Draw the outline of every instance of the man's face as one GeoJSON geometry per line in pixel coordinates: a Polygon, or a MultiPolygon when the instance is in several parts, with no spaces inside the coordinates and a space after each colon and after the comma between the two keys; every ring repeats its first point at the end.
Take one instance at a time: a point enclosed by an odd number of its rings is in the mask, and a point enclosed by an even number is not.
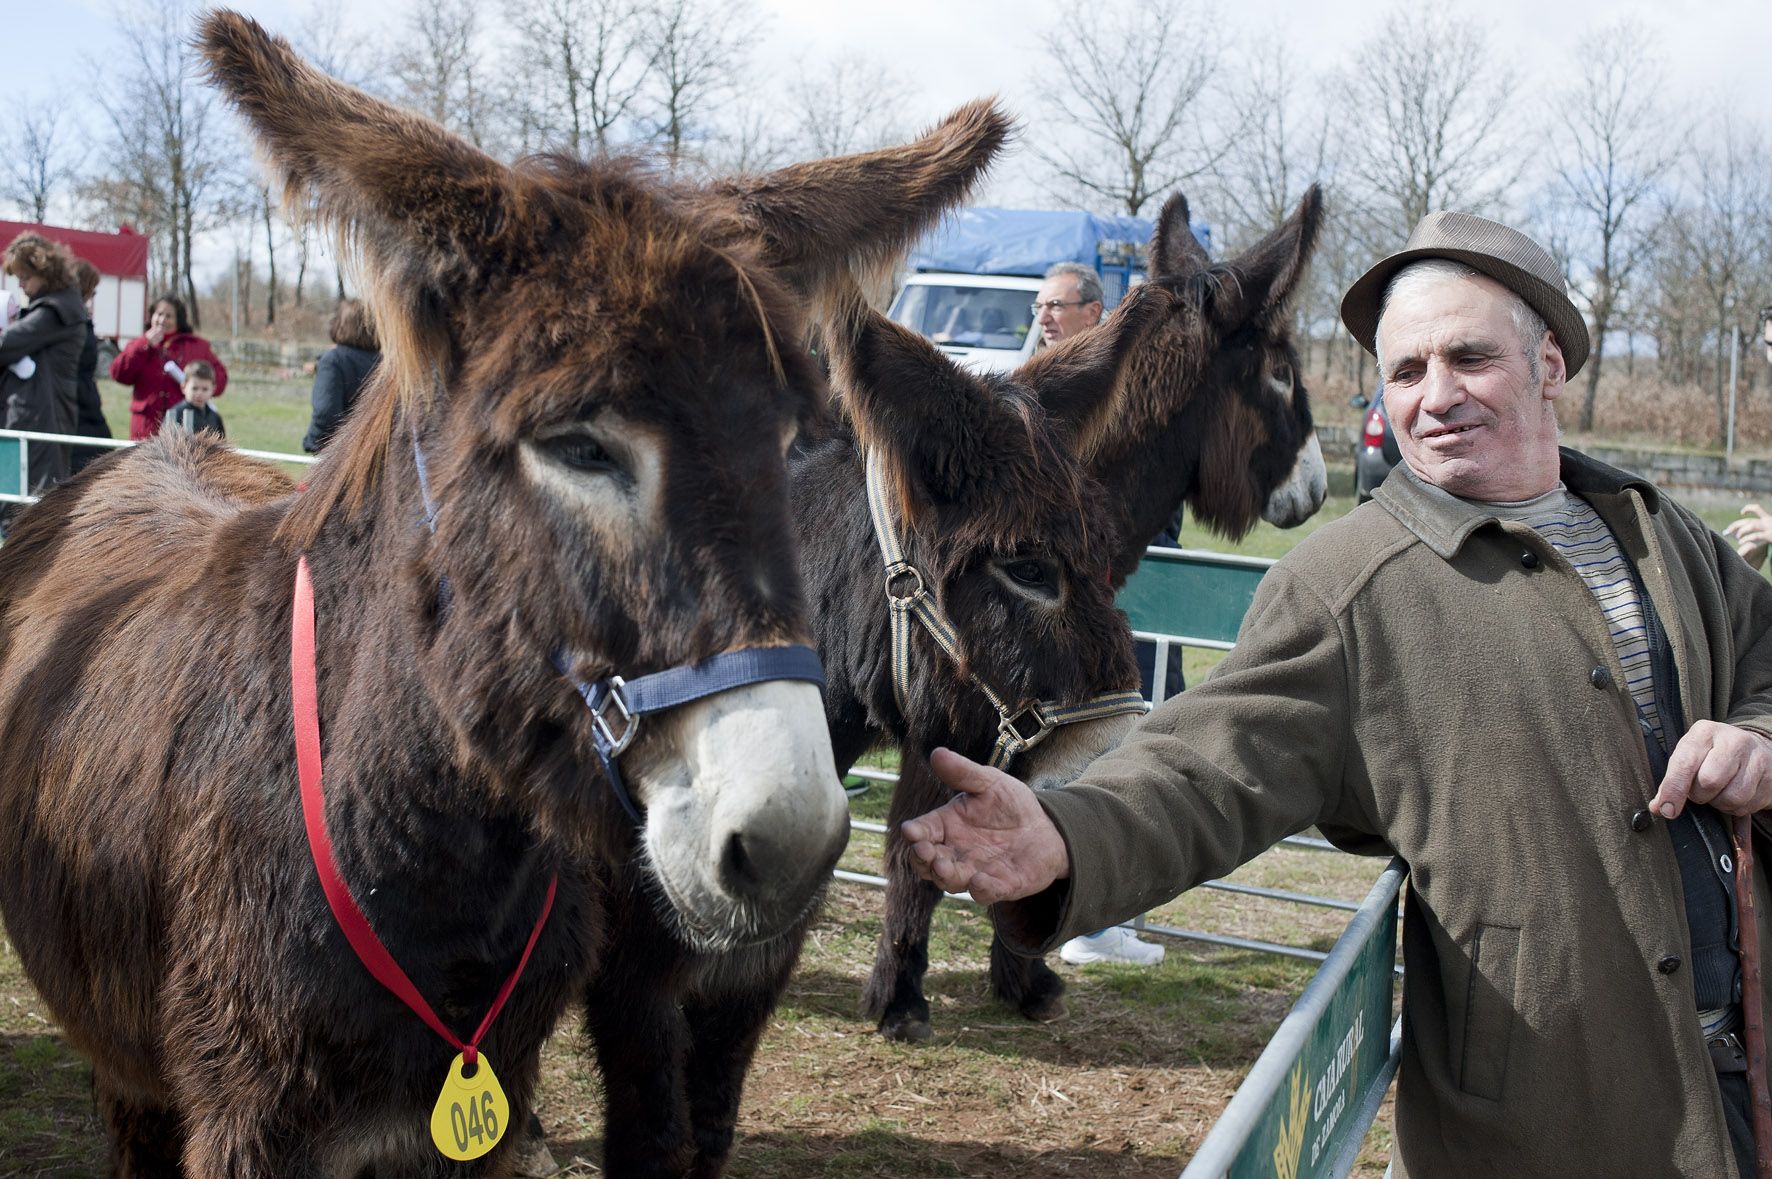
{"type": "Polygon", "coordinates": [[[1403,458],[1419,477],[1458,496],[1486,501],[1518,501],[1538,496],[1556,485],[1559,467],[1553,400],[1563,388],[1564,364],[1560,348],[1549,334],[1540,352],[1540,375],[1533,381],[1523,345],[1510,315],[1507,289],[1487,277],[1450,278],[1402,293],[1386,308],[1377,333],[1386,408],[1403,458]]]}
{"type": "Polygon", "coordinates": [[[1099,301],[1079,302],[1078,289],[1080,280],[1074,275],[1059,275],[1045,280],[1033,300],[1039,309],[1036,318],[1045,344],[1054,344],[1098,323],[1102,315],[1102,305],[1099,301]]]}
{"type": "Polygon", "coordinates": [[[199,377],[189,377],[185,383],[184,392],[186,400],[199,408],[207,406],[213,397],[214,386],[212,381],[199,377]]]}

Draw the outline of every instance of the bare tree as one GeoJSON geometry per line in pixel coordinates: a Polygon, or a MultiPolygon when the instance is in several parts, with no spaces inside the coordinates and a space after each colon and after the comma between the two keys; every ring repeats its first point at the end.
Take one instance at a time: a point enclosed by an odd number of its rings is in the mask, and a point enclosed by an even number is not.
{"type": "Polygon", "coordinates": [[[110,81],[99,96],[112,132],[106,150],[108,178],[88,191],[107,212],[120,213],[148,231],[155,242],[154,258],[161,283],[183,296],[194,326],[201,320],[192,268],[195,239],[228,215],[223,200],[236,150],[213,116],[213,96],[196,81],[196,63],[184,38],[189,16],[182,0],[147,0],[117,9],[125,49],[121,61],[109,61],[100,73],[110,81]]]}
{"type": "Polygon", "coordinates": [[[391,96],[483,148],[487,147],[491,138],[495,98],[480,54],[478,12],[476,0],[421,0],[411,11],[401,46],[388,61],[388,72],[394,84],[391,96]]]}
{"type": "Polygon", "coordinates": [[[705,132],[705,125],[732,96],[749,68],[749,55],[760,33],[760,18],[748,0],[661,0],[643,17],[643,46],[648,62],[648,88],[652,104],[653,138],[661,145],[672,168],[677,167],[685,155],[685,143],[705,132]]]}
{"type": "Polygon", "coordinates": [[[276,216],[276,200],[269,185],[260,185],[256,191],[258,209],[264,233],[268,264],[268,274],[266,308],[266,326],[274,326],[278,310],[279,290],[277,271],[277,245],[275,233],[276,216]]]}
{"type": "Polygon", "coordinates": [[[1229,136],[1209,136],[1204,108],[1207,90],[1219,67],[1220,50],[1212,21],[1185,0],[1106,0],[1083,22],[1067,22],[1044,35],[1041,41],[1053,67],[1042,81],[1045,120],[1052,124],[1035,153],[1053,172],[1055,193],[1091,201],[1108,200],[1132,216],[1176,186],[1212,170],[1229,136]]]}
{"type": "Polygon", "coordinates": [[[578,156],[609,148],[615,129],[629,114],[645,81],[648,62],[640,42],[646,19],[646,5],[638,0],[508,0],[507,10],[522,61],[530,123],[543,139],[578,156]]]}
{"type": "Polygon", "coordinates": [[[12,109],[6,121],[11,124],[11,134],[0,142],[0,195],[17,203],[31,221],[42,223],[48,219],[51,204],[57,195],[71,190],[84,158],[75,146],[80,138],[63,106],[51,101],[21,103],[12,109]]]}
{"type": "Polygon", "coordinates": [[[1255,237],[1283,223],[1311,184],[1326,180],[1330,170],[1331,126],[1327,105],[1300,94],[1300,79],[1292,64],[1293,52],[1286,44],[1271,40],[1258,47],[1226,89],[1227,106],[1239,133],[1230,139],[1215,168],[1218,201],[1234,237],[1255,237]]]}
{"type": "Polygon", "coordinates": [[[817,157],[842,155],[876,148],[894,140],[900,129],[897,121],[915,96],[909,84],[882,64],[856,53],[844,53],[828,59],[819,71],[801,74],[788,85],[789,115],[795,122],[795,144],[805,155],[817,157]]]}
{"type": "Polygon", "coordinates": [[[1477,212],[1496,203],[1519,177],[1525,152],[1504,138],[1503,125],[1514,85],[1510,71],[1498,66],[1482,30],[1431,7],[1394,9],[1378,32],[1357,50],[1352,70],[1343,77],[1341,120],[1347,133],[1344,155],[1350,176],[1366,193],[1390,245],[1430,211],[1453,208],[1477,212]]]}
{"type": "Polygon", "coordinates": [[[1584,261],[1583,273],[1573,274],[1572,291],[1585,306],[1593,340],[1578,428],[1591,431],[1608,334],[1615,326],[1632,281],[1652,247],[1653,193],[1677,157],[1679,139],[1663,100],[1662,70],[1645,29],[1624,21],[1583,40],[1578,79],[1554,103],[1559,123],[1553,134],[1553,157],[1562,161],[1557,182],[1573,216],[1567,257],[1584,261]]]}
{"type": "Polygon", "coordinates": [[[1716,124],[1711,138],[1693,149],[1686,169],[1694,179],[1687,200],[1668,209],[1663,225],[1684,258],[1683,269],[1702,296],[1708,312],[1706,332],[1714,332],[1714,394],[1720,440],[1726,427],[1727,405],[1725,378],[1731,325],[1744,326],[1754,310],[1748,285],[1764,273],[1767,242],[1766,219],[1772,216],[1772,158],[1761,135],[1726,113],[1716,124]]]}
{"type": "Polygon", "coordinates": [[[775,96],[740,92],[722,108],[717,123],[710,125],[710,132],[697,153],[697,164],[710,175],[721,176],[761,172],[783,165],[796,154],[796,145],[783,130],[778,100],[775,96]]]}

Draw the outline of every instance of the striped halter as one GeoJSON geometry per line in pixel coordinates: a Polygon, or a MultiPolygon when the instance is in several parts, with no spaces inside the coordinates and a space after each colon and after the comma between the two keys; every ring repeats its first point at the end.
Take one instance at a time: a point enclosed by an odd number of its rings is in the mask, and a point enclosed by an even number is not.
{"type": "MultiPolygon", "coordinates": [[[[937,605],[922,572],[905,559],[892,516],[882,462],[871,448],[866,457],[866,486],[872,523],[885,565],[885,591],[890,606],[893,689],[900,713],[907,713],[910,669],[910,630],[913,617],[923,625],[933,640],[958,667],[967,667],[955,627],[937,605]]],[[[1036,746],[1061,725],[1145,711],[1145,703],[1139,691],[1103,693],[1075,705],[1063,705],[1055,701],[1030,701],[1013,710],[977,673],[966,671],[971,683],[986,697],[999,716],[998,734],[989,763],[1005,771],[1013,757],[1036,746]]]]}

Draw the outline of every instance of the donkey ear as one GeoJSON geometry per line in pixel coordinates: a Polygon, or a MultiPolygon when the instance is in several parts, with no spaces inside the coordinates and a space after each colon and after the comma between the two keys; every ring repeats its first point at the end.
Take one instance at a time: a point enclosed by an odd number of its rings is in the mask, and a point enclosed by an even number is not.
{"type": "Polygon", "coordinates": [[[1317,241],[1322,221],[1322,198],[1320,186],[1312,184],[1289,219],[1225,267],[1230,272],[1219,285],[1219,292],[1213,303],[1213,317],[1226,332],[1250,323],[1264,328],[1287,312],[1290,300],[1317,241]]]}
{"type": "Polygon", "coordinates": [[[920,502],[947,504],[961,501],[969,489],[988,483],[1009,442],[993,445],[993,432],[1002,426],[988,390],[920,335],[871,310],[853,291],[843,301],[828,336],[833,386],[863,446],[879,451],[895,471],[905,509],[914,511],[920,502]]]}
{"type": "Polygon", "coordinates": [[[1165,288],[1148,283],[1135,288],[1101,325],[1036,354],[1013,375],[1016,380],[1032,388],[1079,460],[1088,464],[1123,414],[1124,385],[1120,378],[1126,364],[1150,329],[1170,313],[1175,300],[1165,288]]]}
{"type": "Polygon", "coordinates": [[[1180,278],[1207,268],[1211,264],[1206,251],[1192,232],[1188,203],[1183,193],[1175,192],[1163,205],[1149,249],[1149,260],[1152,277],[1160,279],[1180,278]]]}
{"type": "MultiPolygon", "coordinates": [[[[328,77],[301,60],[282,37],[272,38],[257,22],[230,11],[212,11],[201,23],[200,47],[211,79],[246,119],[291,201],[310,196],[323,219],[351,237],[376,285],[422,283],[444,290],[453,275],[495,255],[501,238],[512,231],[513,197],[510,173],[501,164],[428,121],[328,77]]],[[[405,289],[397,303],[414,303],[419,292],[405,289]]]]}
{"type": "Polygon", "coordinates": [[[1013,133],[1013,122],[994,100],[977,100],[956,110],[922,137],[903,146],[798,164],[759,176],[730,178],[717,184],[714,191],[734,201],[741,217],[762,241],[769,261],[787,270],[806,295],[825,293],[839,272],[858,274],[891,263],[946,210],[962,201],[1013,133]]]}

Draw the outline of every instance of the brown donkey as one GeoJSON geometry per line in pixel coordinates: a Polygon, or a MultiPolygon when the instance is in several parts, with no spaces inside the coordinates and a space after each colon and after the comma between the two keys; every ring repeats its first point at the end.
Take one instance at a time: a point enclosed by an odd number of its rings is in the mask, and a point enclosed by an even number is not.
{"type": "Polygon", "coordinates": [[[821,382],[799,340],[798,299],[850,264],[892,252],[960,194],[1002,136],[1001,120],[984,107],[965,110],[926,142],[873,161],[814,164],[719,189],[672,188],[630,166],[550,158],[506,168],[425,121],[322,77],[251,22],[224,12],[205,19],[201,42],[213,78],[243,113],[293,196],[347,232],[369,285],[385,343],[382,375],[298,495],[279,473],[201,438],[167,436],[101,462],[21,516],[0,556],[0,910],[24,968],[93,1072],[120,1176],[504,1175],[533,1094],[541,1043],[611,943],[628,897],[604,895],[614,877],[646,892],[645,915],[696,947],[769,941],[805,920],[845,840],[844,811],[815,688],[786,673],[623,724],[605,697],[620,681],[733,653],[770,657],[809,635],[788,507],[784,449],[817,405],[821,382]],[[459,1045],[462,1071],[501,1081],[508,1105],[470,1095],[467,1112],[440,1099],[459,1045]],[[410,982],[402,999],[361,963],[365,933],[410,982]],[[491,1151],[465,1166],[439,1154],[449,1134],[491,1151]],[[643,822],[626,818],[604,769],[615,763],[643,822]],[[291,609],[298,571],[311,572],[311,612],[291,609]]]}
{"type": "MultiPolygon", "coordinates": [[[[1102,328],[1046,352],[1011,377],[970,375],[917,335],[853,305],[829,334],[840,416],[830,429],[805,435],[792,453],[790,491],[815,631],[828,680],[825,703],[838,765],[846,770],[871,744],[894,743],[902,753],[891,826],[949,797],[926,763],[929,750],[941,744],[985,760],[1004,748],[1002,702],[1031,746],[1007,742],[1010,769],[1041,786],[1066,781],[1123,734],[1135,715],[1117,708],[1138,686],[1127,625],[1111,596],[1180,499],[1225,532],[1241,536],[1260,516],[1282,526],[1302,522],[1323,503],[1325,474],[1282,311],[1314,242],[1320,211],[1314,192],[1288,224],[1227,266],[1203,271],[1192,253],[1133,294],[1102,328]],[[950,653],[923,624],[901,627],[902,661],[895,657],[892,615],[906,613],[919,585],[953,634],[950,653]],[[1169,455],[1176,466],[1152,487],[1121,484],[1119,466],[1169,455]],[[901,567],[888,577],[880,523],[894,536],[901,567]],[[868,456],[875,457],[877,507],[869,502],[868,456]]],[[[685,946],[648,906],[633,874],[609,883],[624,940],[587,989],[586,1021],[606,1082],[605,1169],[620,1176],[717,1176],[729,1152],[744,1069],[793,966],[810,921],[773,942],[721,952],[685,946]],[[662,1046],[670,1071],[645,1071],[640,1045],[662,1046]]],[[[930,915],[940,894],[908,872],[901,843],[889,836],[887,924],[863,1004],[889,1038],[928,1038],[930,1009],[921,991],[930,915]]],[[[1063,983],[1044,963],[1011,955],[995,944],[991,976],[998,995],[1034,1019],[1061,1012],[1063,983]]],[[[1187,222],[1184,202],[1167,208],[1158,244],[1187,222]]]]}
{"type": "MultiPolygon", "coordinates": [[[[858,432],[877,446],[883,433],[902,456],[894,511],[908,523],[906,547],[925,551],[924,577],[955,623],[963,664],[915,632],[912,692],[894,693],[887,606],[851,443],[831,444],[794,464],[792,493],[819,647],[829,679],[825,699],[838,766],[845,771],[869,745],[889,741],[901,750],[901,775],[888,816],[888,911],[862,1007],[889,1039],[922,1040],[931,1034],[924,992],[929,922],[940,892],[911,872],[897,826],[950,797],[926,765],[929,750],[943,745],[985,762],[996,745],[995,717],[969,677],[1005,685],[1016,704],[1051,692],[1068,703],[1127,682],[1106,651],[1129,643],[1111,598],[1180,502],[1220,533],[1238,539],[1260,518],[1286,528],[1309,518],[1323,503],[1327,478],[1285,312],[1320,229],[1321,200],[1314,187],[1288,222],[1226,265],[1210,265],[1189,230],[1186,202],[1177,195],[1165,206],[1153,244],[1152,276],[1098,329],[1041,353],[1007,379],[965,376],[934,350],[895,336],[895,350],[920,359],[887,366],[865,337],[840,368],[840,386],[854,405],[915,385],[939,405],[990,405],[1033,438],[1038,410],[1065,426],[1070,462],[1035,475],[1000,437],[971,438],[931,405],[892,415],[890,430],[864,424],[858,432]]],[[[990,953],[993,991],[1031,1019],[1051,1018],[1062,1012],[1063,981],[1041,961],[1014,956],[997,940],[990,953]]],[[[1120,716],[1091,722],[1072,738],[1037,747],[1008,768],[1037,787],[1065,781],[1134,722],[1120,716]]]]}
{"type": "MultiPolygon", "coordinates": [[[[1103,328],[1045,353],[1012,377],[977,377],[958,368],[924,339],[851,303],[829,333],[840,414],[832,429],[804,436],[791,455],[791,497],[816,632],[827,675],[826,706],[839,766],[846,769],[872,744],[895,743],[903,755],[892,825],[947,799],[925,758],[939,744],[985,759],[1002,749],[1015,772],[1041,785],[1066,781],[1126,730],[1138,681],[1125,622],[1111,595],[1184,495],[1199,515],[1240,536],[1261,515],[1282,526],[1299,523],[1322,505],[1322,462],[1281,312],[1314,241],[1319,213],[1314,193],[1290,223],[1211,278],[1198,275],[1194,254],[1133,294],[1103,328]],[[950,654],[925,626],[905,623],[897,676],[892,624],[920,584],[955,637],[950,654]],[[1117,483],[1118,467],[1150,451],[1172,454],[1178,468],[1153,489],[1117,483]],[[882,522],[905,567],[887,576],[882,522]],[[1001,702],[1030,743],[1006,742],[1001,702]],[[869,504],[868,456],[874,456],[876,504],[869,504]]],[[[728,1157],[745,1068],[797,958],[809,921],[775,941],[723,952],[689,947],[652,913],[634,874],[609,881],[623,940],[587,990],[586,1021],[606,1085],[605,1167],[612,1175],[717,1176],[728,1157]],[[646,1044],[675,1067],[649,1071],[646,1044]]],[[[929,918],[938,895],[907,872],[896,837],[889,839],[888,923],[864,1004],[891,1038],[926,1039],[929,1007],[921,992],[929,918]]],[[[1062,981],[1039,961],[1018,958],[995,945],[991,963],[996,993],[1031,1017],[1047,1019],[1062,1010],[1062,981]]],[[[1185,202],[1166,208],[1159,244],[1188,229],[1185,202]]]]}

